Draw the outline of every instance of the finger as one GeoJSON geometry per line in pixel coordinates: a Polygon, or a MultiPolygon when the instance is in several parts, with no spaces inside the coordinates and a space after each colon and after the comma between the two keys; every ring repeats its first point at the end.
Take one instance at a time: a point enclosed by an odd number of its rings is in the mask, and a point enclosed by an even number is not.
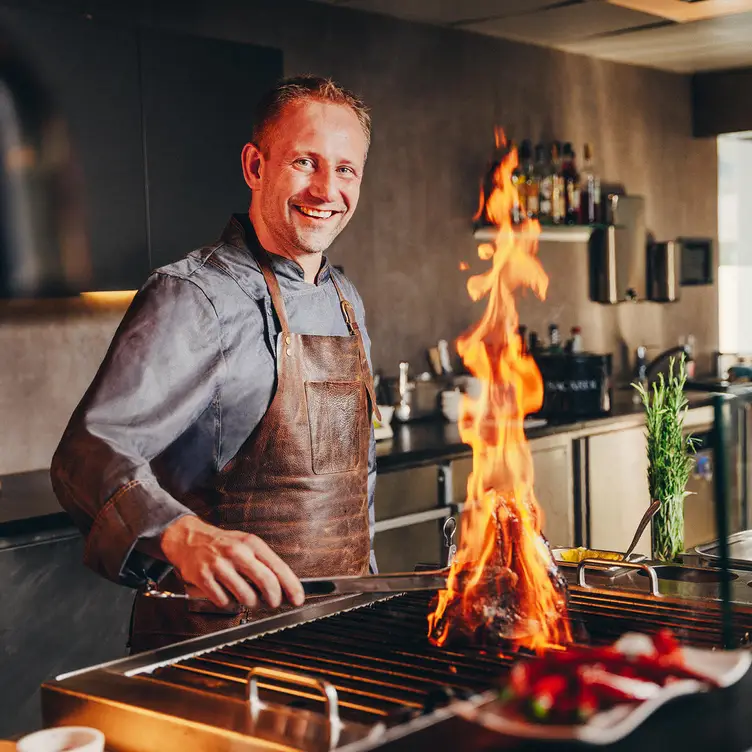
{"type": "Polygon", "coordinates": [[[185,590],[187,594],[209,599],[214,605],[224,609],[229,606],[231,602],[230,594],[221,586],[213,574],[207,573],[202,578],[200,583],[194,583],[190,584],[186,582],[185,590]]]}
{"type": "Polygon", "coordinates": [[[240,604],[253,608],[257,607],[259,603],[259,597],[257,593],[251,585],[237,570],[233,562],[228,559],[220,559],[215,563],[214,568],[215,575],[219,581],[235,598],[240,604]]]}
{"type": "Polygon", "coordinates": [[[282,601],[282,588],[276,575],[271,569],[258,559],[252,549],[246,542],[231,551],[235,566],[240,574],[247,578],[260,593],[263,598],[271,607],[278,608],[282,601]]]}
{"type": "Polygon", "coordinates": [[[301,582],[291,569],[264,541],[256,536],[250,536],[249,544],[253,548],[256,558],[267,566],[274,574],[284,590],[288,599],[296,606],[302,606],[305,600],[305,594],[301,582]]]}

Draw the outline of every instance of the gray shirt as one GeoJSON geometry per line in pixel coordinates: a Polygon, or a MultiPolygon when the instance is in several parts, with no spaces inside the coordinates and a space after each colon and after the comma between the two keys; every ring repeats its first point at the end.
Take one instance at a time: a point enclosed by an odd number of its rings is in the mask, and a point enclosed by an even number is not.
{"type": "MultiPolygon", "coordinates": [[[[91,385],[73,415],[53,459],[51,472],[54,489],[60,502],[86,536],[85,564],[112,581],[138,587],[149,577],[158,578],[167,568],[137,549],[139,541],[154,540],[172,521],[193,512],[191,499],[211,484],[212,477],[234,456],[262,418],[273,396],[276,376],[275,338],[280,329],[262,273],[248,246],[257,241],[248,217],[234,215],[216,244],[196,250],[178,262],[155,271],[134,298],[91,385]]],[[[301,266],[283,257],[271,255],[272,267],[279,281],[291,331],[303,334],[349,336],[332,276],[354,307],[370,363],[370,341],[366,331],[362,301],[353,284],[324,257],[314,285],[305,282],[301,266]]],[[[368,502],[372,544],[374,527],[375,445],[372,429],[368,471],[368,502]]]]}

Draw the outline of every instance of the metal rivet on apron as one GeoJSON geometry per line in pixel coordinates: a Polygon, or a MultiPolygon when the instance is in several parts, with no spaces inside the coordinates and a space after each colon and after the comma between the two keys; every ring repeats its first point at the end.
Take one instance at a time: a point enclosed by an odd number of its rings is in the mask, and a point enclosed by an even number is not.
{"type": "Polygon", "coordinates": [[[289,335],[285,337],[285,343],[288,345],[292,344],[291,343],[291,338],[289,335]]]}
{"type": "Polygon", "coordinates": [[[289,356],[291,356],[291,349],[289,348],[286,350],[286,354],[289,356]]]}

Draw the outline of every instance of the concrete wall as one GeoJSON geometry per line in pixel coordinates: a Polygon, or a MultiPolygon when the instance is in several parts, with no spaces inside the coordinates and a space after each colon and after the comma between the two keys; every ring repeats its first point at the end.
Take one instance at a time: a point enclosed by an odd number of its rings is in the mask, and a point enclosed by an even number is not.
{"type": "MultiPolygon", "coordinates": [[[[479,270],[470,222],[477,203],[477,186],[491,151],[494,124],[503,125],[512,138],[572,140],[580,152],[585,140],[592,142],[603,177],[646,197],[648,226],[659,239],[716,233],[716,142],[693,139],[689,77],[620,65],[452,30],[430,27],[299,0],[162,1],[129,5],[100,0],[81,4],[96,15],[173,30],[282,48],[287,74],[310,72],[332,76],[361,93],[372,108],[375,131],[359,209],[330,254],[356,282],[367,308],[374,363],[388,375],[396,375],[398,360],[407,359],[417,371],[426,369],[425,348],[440,338],[453,339],[480,316],[479,306],[471,304],[464,287],[468,273],[458,271],[461,260],[479,270]]],[[[0,304],[0,474],[46,467],[67,418],[97,368],[124,308],[66,301],[54,303],[0,304]]],[[[685,288],[681,303],[670,305],[645,304],[602,307],[587,300],[586,247],[555,244],[541,248],[541,258],[552,279],[546,304],[528,298],[521,303],[522,322],[543,334],[552,320],[566,332],[573,324],[581,324],[587,349],[616,352],[622,341],[630,351],[640,342],[658,348],[675,344],[679,335],[694,333],[706,368],[717,345],[717,287],[685,288]]],[[[34,5],[69,13],[63,0],[35,0],[34,5]]]]}

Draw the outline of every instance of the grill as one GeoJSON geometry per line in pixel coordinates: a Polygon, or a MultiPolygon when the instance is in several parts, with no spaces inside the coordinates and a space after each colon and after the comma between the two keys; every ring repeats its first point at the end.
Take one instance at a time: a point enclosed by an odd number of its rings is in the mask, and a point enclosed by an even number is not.
{"type": "MultiPolygon", "coordinates": [[[[416,722],[416,718],[446,717],[457,699],[480,702],[489,689],[496,687],[517,655],[473,646],[437,648],[426,639],[429,594],[405,594],[393,597],[359,596],[339,599],[59,678],[43,686],[43,715],[47,724],[88,724],[103,729],[110,749],[125,752],[186,752],[192,749],[266,750],[271,749],[370,749],[393,728],[416,722]]],[[[667,625],[687,643],[702,646],[721,644],[720,612],[717,601],[695,601],[573,585],[569,591],[570,613],[577,642],[607,643],[629,629],[652,633],[667,625]]],[[[752,606],[735,609],[734,634],[741,643],[752,629],[752,606]]]]}

